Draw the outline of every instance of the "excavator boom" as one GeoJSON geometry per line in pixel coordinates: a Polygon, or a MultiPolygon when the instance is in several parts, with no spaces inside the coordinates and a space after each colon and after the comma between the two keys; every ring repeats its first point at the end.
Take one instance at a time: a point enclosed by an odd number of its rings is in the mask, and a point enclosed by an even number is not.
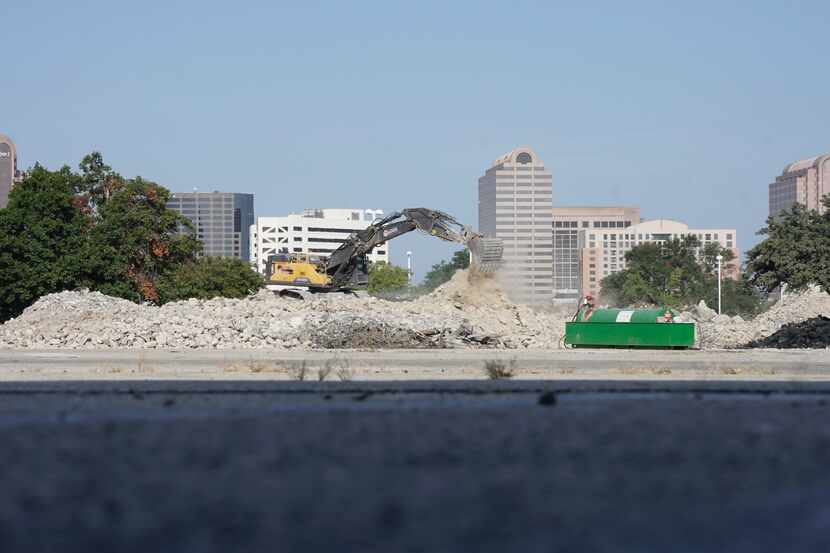
{"type": "Polygon", "coordinates": [[[500,266],[503,250],[502,240],[498,239],[486,238],[472,231],[470,227],[462,224],[449,214],[440,211],[423,208],[409,208],[389,215],[374,222],[366,229],[354,232],[340,247],[330,254],[326,264],[326,272],[331,278],[333,287],[346,287],[352,282],[359,263],[374,248],[390,240],[414,230],[418,230],[440,239],[465,245],[472,253],[472,268],[478,272],[493,272],[500,266]]]}
{"type": "Polygon", "coordinates": [[[307,254],[280,254],[268,259],[266,274],[270,284],[281,288],[281,295],[303,296],[298,287],[317,292],[344,290],[349,291],[365,287],[368,283],[367,256],[373,249],[401,235],[417,230],[446,241],[458,243],[467,247],[471,253],[471,270],[478,273],[491,273],[496,271],[501,264],[503,244],[500,239],[486,238],[476,233],[469,227],[460,223],[450,215],[440,211],[423,208],[411,208],[402,210],[375,221],[367,228],[353,232],[345,241],[324,260],[313,261],[307,254]]]}

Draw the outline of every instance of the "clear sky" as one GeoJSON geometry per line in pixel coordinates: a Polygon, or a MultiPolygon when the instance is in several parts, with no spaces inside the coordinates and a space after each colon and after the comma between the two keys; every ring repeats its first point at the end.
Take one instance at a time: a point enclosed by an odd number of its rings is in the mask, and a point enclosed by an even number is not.
{"type": "MultiPolygon", "coordinates": [[[[146,1],[142,2],[10,0],[0,3],[0,39],[5,67],[0,75],[0,130],[16,140],[21,166],[73,164],[94,148],[125,176],[142,175],[175,190],[253,191],[257,215],[279,215],[309,207],[398,208],[424,206],[445,210],[474,225],[477,220],[477,179],[495,158],[519,145],[533,146],[553,173],[555,205],[639,205],[645,218],[675,218],[696,227],[737,227],[739,248],[750,247],[767,214],[767,186],[788,162],[830,151],[830,3],[825,1],[569,2],[388,2],[146,1]]],[[[430,237],[410,235],[392,242],[393,261],[404,265],[406,249],[413,249],[419,274],[455,249],[430,237]]]]}

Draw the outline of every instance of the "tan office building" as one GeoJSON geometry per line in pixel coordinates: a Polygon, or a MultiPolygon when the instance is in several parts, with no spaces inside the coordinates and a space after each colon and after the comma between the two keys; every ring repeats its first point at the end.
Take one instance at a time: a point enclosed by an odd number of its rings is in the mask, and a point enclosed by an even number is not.
{"type": "Polygon", "coordinates": [[[738,278],[740,273],[740,253],[737,247],[737,234],[735,229],[691,229],[684,223],[664,219],[641,221],[639,207],[623,206],[552,207],[553,221],[554,261],[554,295],[556,303],[573,303],[586,294],[601,296],[601,282],[604,277],[626,268],[625,253],[638,244],[657,243],[694,234],[703,245],[717,243],[733,252],[735,259],[723,268],[725,278],[738,278]]]}
{"type": "Polygon", "coordinates": [[[601,296],[601,279],[626,268],[625,253],[635,246],[648,243],[658,243],[690,235],[696,235],[702,246],[712,243],[718,243],[722,247],[731,250],[734,255],[734,260],[723,268],[724,278],[738,279],[740,274],[740,252],[737,246],[737,234],[735,228],[715,229],[692,229],[682,222],[664,219],[656,219],[642,222],[623,229],[616,228],[584,230],[580,232],[580,262],[582,294],[601,296]]]}
{"type": "Polygon", "coordinates": [[[504,273],[511,283],[511,297],[517,302],[531,304],[550,304],[553,298],[552,265],[552,175],[545,167],[543,162],[531,148],[521,146],[496,159],[479,180],[478,201],[479,231],[504,240],[504,273]]]}
{"type": "Polygon", "coordinates": [[[791,163],[786,166],[783,171],[769,187],[769,214],[773,216],[777,215],[783,210],[790,209],[796,202],[809,208],[824,213],[824,208],[821,202],[823,196],[830,194],[830,155],[823,155],[791,163]]]}
{"type": "Polygon", "coordinates": [[[583,270],[581,260],[580,232],[605,232],[627,228],[640,223],[640,211],[638,207],[604,206],[581,206],[577,207],[556,207],[552,208],[553,222],[553,260],[554,302],[559,303],[569,303],[577,300],[581,297],[584,286],[583,270]]]}

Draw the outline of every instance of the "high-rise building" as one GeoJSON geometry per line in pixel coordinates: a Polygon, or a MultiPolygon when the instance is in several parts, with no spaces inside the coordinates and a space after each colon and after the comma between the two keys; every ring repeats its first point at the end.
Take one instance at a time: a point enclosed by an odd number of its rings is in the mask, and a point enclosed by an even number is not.
{"type": "Polygon", "coordinates": [[[7,135],[0,134],[0,208],[5,208],[8,204],[8,196],[15,181],[17,175],[16,158],[16,152],[15,145],[7,135]]]}
{"type": "MultiPolygon", "coordinates": [[[[250,263],[261,273],[265,274],[266,264],[271,256],[282,253],[307,253],[325,257],[338,248],[354,231],[366,229],[375,219],[383,216],[383,211],[379,209],[305,209],[302,213],[294,213],[279,217],[258,217],[255,224],[250,227],[251,238],[250,263]]],[[[370,262],[389,262],[389,241],[374,249],[368,256],[370,262]]]]}
{"type": "Polygon", "coordinates": [[[593,230],[598,232],[603,230],[627,228],[640,223],[640,211],[638,207],[604,206],[580,206],[578,207],[556,207],[552,208],[553,226],[553,255],[554,303],[564,303],[576,301],[581,297],[583,288],[583,268],[581,263],[582,247],[580,243],[580,230],[593,230]]]}
{"type": "Polygon", "coordinates": [[[823,155],[791,163],[786,166],[780,176],[776,177],[775,181],[769,185],[769,215],[774,216],[779,215],[781,211],[789,209],[796,203],[802,204],[809,209],[825,212],[821,201],[823,196],[830,194],[830,155],[823,155]]]}
{"type": "Polygon", "coordinates": [[[250,246],[250,227],[254,220],[254,199],[253,194],[214,192],[205,193],[201,192],[183,192],[173,193],[167,204],[168,208],[178,211],[192,222],[197,231],[197,237],[204,243],[204,256],[236,257],[247,260],[249,256],[250,246]]]}
{"type": "Polygon", "coordinates": [[[724,278],[740,278],[740,253],[737,247],[737,234],[735,228],[709,229],[691,229],[684,223],[663,219],[645,221],[621,228],[616,226],[600,227],[581,228],[579,232],[580,266],[580,295],[588,294],[601,295],[601,280],[605,277],[626,268],[625,253],[635,246],[650,243],[658,243],[694,234],[699,240],[702,247],[713,242],[733,252],[734,260],[723,266],[724,278]]]}
{"type": "Polygon", "coordinates": [[[523,303],[548,304],[553,300],[552,205],[552,176],[536,153],[529,147],[519,147],[494,161],[479,180],[478,201],[479,231],[504,240],[504,275],[511,281],[510,291],[514,300],[523,303]]]}

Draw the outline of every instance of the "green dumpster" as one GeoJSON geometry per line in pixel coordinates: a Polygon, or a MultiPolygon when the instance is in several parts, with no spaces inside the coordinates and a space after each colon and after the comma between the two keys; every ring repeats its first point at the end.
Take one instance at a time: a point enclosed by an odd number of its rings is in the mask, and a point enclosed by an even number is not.
{"type": "Polygon", "coordinates": [[[593,309],[587,305],[582,307],[572,322],[566,322],[565,344],[577,347],[660,348],[688,348],[694,346],[695,332],[694,323],[685,323],[675,322],[676,312],[669,308],[628,310],[624,309],[593,309]]]}

